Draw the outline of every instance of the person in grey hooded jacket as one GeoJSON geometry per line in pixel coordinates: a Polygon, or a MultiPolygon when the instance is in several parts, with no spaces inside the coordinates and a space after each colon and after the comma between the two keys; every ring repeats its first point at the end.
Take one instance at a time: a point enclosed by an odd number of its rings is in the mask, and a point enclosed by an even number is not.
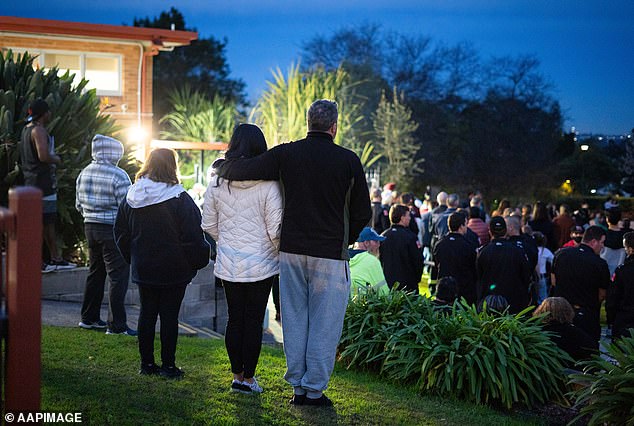
{"type": "Polygon", "coordinates": [[[76,207],[84,219],[84,227],[89,249],[89,272],[86,282],[79,327],[87,329],[102,329],[108,327],[106,334],[123,334],[135,336],[137,332],[128,328],[124,300],[128,289],[129,267],[119,252],[114,241],[113,229],[118,207],[125,198],[131,182],[127,172],[116,166],[124,154],[124,147],[117,139],[97,134],[92,141],[92,162],[82,170],[76,181],[76,207]],[[109,278],[108,296],[109,302],[108,321],[106,325],[100,318],[100,313],[106,279],[109,278]]]}
{"type": "Polygon", "coordinates": [[[168,378],[180,378],[184,374],[175,364],[175,355],[178,332],[178,316],[186,287],[199,270],[209,263],[210,249],[202,234],[200,210],[179,183],[176,151],[169,149],[154,149],[137,175],[135,184],[130,187],[125,200],[119,207],[114,229],[115,240],[123,256],[131,266],[132,281],[139,286],[141,306],[138,329],[139,347],[141,358],[140,374],[150,375],[159,374],[168,378]],[[161,319],[161,350],[162,368],[157,367],[154,358],[154,331],[159,314],[161,319]]]}

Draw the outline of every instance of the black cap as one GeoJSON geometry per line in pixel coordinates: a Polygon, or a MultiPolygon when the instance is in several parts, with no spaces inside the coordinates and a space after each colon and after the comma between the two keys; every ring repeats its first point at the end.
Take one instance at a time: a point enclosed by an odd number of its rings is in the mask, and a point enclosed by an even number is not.
{"type": "Polygon", "coordinates": [[[50,110],[49,106],[47,102],[40,97],[31,103],[29,110],[29,117],[32,119],[38,119],[43,115],[50,110]]]}
{"type": "Polygon", "coordinates": [[[491,220],[489,225],[491,230],[491,233],[495,236],[503,236],[506,232],[507,229],[505,221],[503,217],[499,216],[494,216],[491,220]]]}

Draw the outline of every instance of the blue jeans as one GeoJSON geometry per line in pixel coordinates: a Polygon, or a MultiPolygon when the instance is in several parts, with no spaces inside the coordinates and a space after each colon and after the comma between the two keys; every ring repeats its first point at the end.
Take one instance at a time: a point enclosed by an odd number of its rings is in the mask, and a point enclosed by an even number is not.
{"type": "Polygon", "coordinates": [[[537,299],[537,305],[540,305],[548,296],[548,284],[547,277],[540,277],[540,278],[535,284],[535,292],[537,299]]]}
{"type": "Polygon", "coordinates": [[[327,386],[335,364],[336,349],[342,333],[343,323],[350,292],[350,277],[348,261],[342,260],[334,260],[280,252],[280,297],[284,347],[287,363],[287,371],[284,377],[293,387],[296,394],[305,394],[310,398],[319,398],[327,386]]]}

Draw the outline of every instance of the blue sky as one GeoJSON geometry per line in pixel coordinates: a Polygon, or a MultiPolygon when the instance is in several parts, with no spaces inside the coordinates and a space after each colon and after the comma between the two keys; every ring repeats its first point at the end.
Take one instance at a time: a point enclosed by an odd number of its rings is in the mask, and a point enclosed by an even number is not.
{"type": "Polygon", "coordinates": [[[286,72],[291,62],[298,61],[301,43],[318,34],[325,35],[344,26],[377,23],[387,30],[431,36],[434,40],[449,43],[468,41],[485,57],[505,55],[534,54],[541,62],[541,71],[555,86],[554,94],[561,104],[567,119],[565,127],[574,126],[582,133],[622,134],[630,132],[634,125],[634,0],[435,0],[322,0],[318,2],[287,0],[164,1],[160,0],[113,0],[96,2],[60,0],[18,2],[5,0],[0,8],[2,15],[110,24],[131,23],[134,17],[154,17],[173,6],[182,12],[189,27],[196,27],[202,37],[228,38],[227,56],[233,77],[245,80],[250,100],[255,100],[265,87],[273,69],[279,67],[286,72]]]}

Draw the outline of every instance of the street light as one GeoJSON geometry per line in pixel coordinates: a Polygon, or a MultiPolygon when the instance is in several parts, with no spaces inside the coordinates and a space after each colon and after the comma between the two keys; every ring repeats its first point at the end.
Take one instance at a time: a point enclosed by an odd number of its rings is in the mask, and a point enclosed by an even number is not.
{"type": "Polygon", "coordinates": [[[589,147],[589,145],[587,144],[581,144],[580,147],[581,151],[588,151],[589,147]]]}

